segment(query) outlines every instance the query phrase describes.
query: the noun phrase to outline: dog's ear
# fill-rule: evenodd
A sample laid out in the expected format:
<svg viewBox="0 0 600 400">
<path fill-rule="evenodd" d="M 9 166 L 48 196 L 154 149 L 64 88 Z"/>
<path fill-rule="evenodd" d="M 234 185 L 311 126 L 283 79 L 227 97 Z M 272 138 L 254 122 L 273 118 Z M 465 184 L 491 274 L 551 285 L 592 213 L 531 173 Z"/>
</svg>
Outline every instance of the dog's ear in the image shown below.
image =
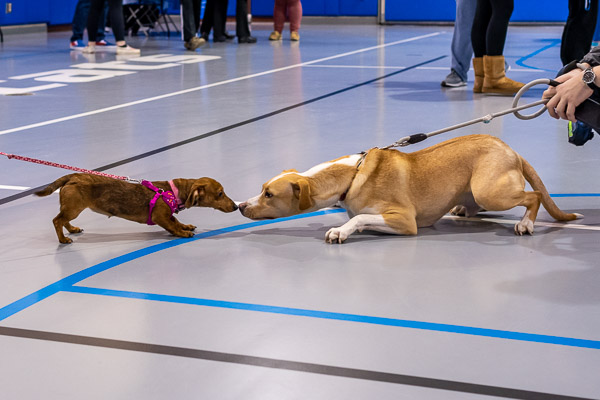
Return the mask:
<svg viewBox="0 0 600 400">
<path fill-rule="evenodd" d="M 205 195 L 206 189 L 206 185 L 203 183 L 195 183 L 192 188 L 185 202 L 185 207 L 188 208 L 198 205 Z"/>
<path fill-rule="evenodd" d="M 299 179 L 298 181 L 292 184 L 293 191 L 295 197 L 299 199 L 299 209 L 302 211 L 310 208 L 315 204 L 311 197 L 310 188 L 308 180 L 304 179 Z"/>
</svg>

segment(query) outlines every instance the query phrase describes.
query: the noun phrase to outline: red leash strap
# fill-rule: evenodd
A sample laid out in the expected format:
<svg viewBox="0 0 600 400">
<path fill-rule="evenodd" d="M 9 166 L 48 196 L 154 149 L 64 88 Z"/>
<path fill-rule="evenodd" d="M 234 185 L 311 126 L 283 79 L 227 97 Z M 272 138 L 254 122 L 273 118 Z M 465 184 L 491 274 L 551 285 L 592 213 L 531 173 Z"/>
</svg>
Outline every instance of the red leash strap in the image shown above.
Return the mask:
<svg viewBox="0 0 600 400">
<path fill-rule="evenodd" d="M 130 181 L 139 183 L 139 180 L 128 178 L 130 177 L 114 175 L 92 170 L 85 169 L 47 161 L 17 155 L 0 152 L 0 155 L 8 156 L 8 159 L 14 159 L 55 167 L 79 172 L 86 173 L 108 177 L 117 179 Z"/>
</svg>

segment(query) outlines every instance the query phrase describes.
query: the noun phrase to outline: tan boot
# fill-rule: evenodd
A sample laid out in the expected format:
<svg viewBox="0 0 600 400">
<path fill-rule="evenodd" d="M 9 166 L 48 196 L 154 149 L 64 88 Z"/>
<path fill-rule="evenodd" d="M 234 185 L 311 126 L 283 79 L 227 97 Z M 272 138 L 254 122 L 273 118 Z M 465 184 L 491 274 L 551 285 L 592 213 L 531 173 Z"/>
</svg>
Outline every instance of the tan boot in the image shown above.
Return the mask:
<svg viewBox="0 0 600 400">
<path fill-rule="evenodd" d="M 475 79 L 473 89 L 473 93 L 481 93 L 483 85 L 484 80 L 484 76 L 483 57 L 474 57 L 473 60 L 473 66 L 475 75 Z"/>
<path fill-rule="evenodd" d="M 485 55 L 483 58 L 484 74 L 484 79 L 482 91 L 484 93 L 506 94 L 508 95 L 515 94 L 518 90 L 524 86 L 524 84 L 510 79 L 505 76 L 505 63 L 504 56 L 489 56 Z"/>
</svg>

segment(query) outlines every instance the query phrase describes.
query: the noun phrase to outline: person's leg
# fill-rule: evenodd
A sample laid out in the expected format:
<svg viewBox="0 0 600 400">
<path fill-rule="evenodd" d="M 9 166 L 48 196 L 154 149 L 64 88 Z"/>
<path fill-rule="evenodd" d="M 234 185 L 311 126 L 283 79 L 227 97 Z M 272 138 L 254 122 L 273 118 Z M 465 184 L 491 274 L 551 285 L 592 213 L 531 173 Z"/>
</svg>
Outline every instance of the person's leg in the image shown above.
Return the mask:
<svg viewBox="0 0 600 400">
<path fill-rule="evenodd" d="M 91 1 L 89 0 L 79 0 L 76 5 L 74 14 L 72 22 L 72 35 L 70 40 L 71 42 L 79 40 L 83 40 L 83 34 L 87 24 L 87 19 L 90 7 Z"/>
<path fill-rule="evenodd" d="M 201 1 L 199 0 L 193 0 L 193 10 L 195 31 L 194 36 L 196 35 L 200 27 L 200 23 L 201 5 Z"/>
<path fill-rule="evenodd" d="M 286 0 L 275 0 L 273 15 L 274 27 L 274 31 L 281 33 L 283 30 L 286 17 Z"/>
<path fill-rule="evenodd" d="M 504 47 L 510 18 L 512 14 L 514 6 L 514 0 L 491 0 L 492 12 L 486 35 L 486 51 L 485 55 L 492 56 L 498 56 L 503 54 Z"/>
<path fill-rule="evenodd" d="M 569 14 L 563 32 L 561 46 L 561 60 L 565 65 L 574 60 L 580 60 L 589 51 L 593 39 L 596 22 L 598 15 L 598 0 L 590 0 L 589 5 L 589 10 L 585 8 L 586 0 L 569 0 Z"/>
<path fill-rule="evenodd" d="M 108 4 L 105 4 L 100 14 L 98 22 L 97 41 L 101 41 L 105 39 L 106 15 L 107 17 L 108 9 L 109 9 Z"/>
<path fill-rule="evenodd" d="M 104 6 L 104 0 L 91 0 L 90 7 L 87 20 L 88 42 L 89 44 L 93 44 L 97 41 L 97 37 L 99 16 L 101 13 Z"/>
<path fill-rule="evenodd" d="M 301 21 L 302 15 L 302 6 L 300 0 L 288 0 L 287 5 L 288 15 L 290 22 L 290 32 L 298 32 L 300 28 Z"/>
<path fill-rule="evenodd" d="M 124 39 L 125 35 L 124 28 L 123 5 L 123 0 L 109 0 L 109 7 L 110 19 L 112 30 L 118 45 L 125 45 L 125 41 Z"/>
<path fill-rule="evenodd" d="M 505 60 L 503 53 L 509 21 L 514 5 L 513 0 L 492 0 L 492 15 L 488 28 L 486 38 L 486 53 L 483 58 L 484 72 L 484 79 L 482 91 L 485 93 L 490 93 L 511 95 L 517 92 L 524 84 L 506 77 L 505 72 Z"/>
<path fill-rule="evenodd" d="M 182 11 L 183 27 L 183 36 L 184 42 L 189 42 L 195 35 L 195 22 L 194 11 L 193 0 L 181 0 Z"/>
<path fill-rule="evenodd" d="M 225 35 L 226 27 L 228 0 L 216 0 L 215 10 L 214 15 L 213 38 L 214 41 L 225 41 L 226 39 Z"/>
<path fill-rule="evenodd" d="M 492 13 L 492 9 L 490 0 L 477 0 L 477 4 L 471 32 L 471 41 L 474 54 L 476 58 L 483 57 L 486 53 L 486 36 Z"/>
<path fill-rule="evenodd" d="M 238 38 L 238 43 L 255 43 L 257 39 L 250 35 L 250 31 L 248 21 L 247 0 L 237 0 L 236 11 L 236 34 Z"/>
<path fill-rule="evenodd" d="M 204 13 L 200 30 L 202 37 L 206 40 L 208 40 L 208 37 L 213 27 L 214 21 L 215 4 L 215 0 L 207 0 L 205 6 Z"/>
<path fill-rule="evenodd" d="M 456 16 L 451 47 L 452 60 L 451 61 L 451 67 L 460 77 L 463 81 L 467 82 L 467 74 L 470 67 L 473 50 L 471 42 L 471 33 L 477 4 L 477 0 L 456 0 Z"/>
</svg>

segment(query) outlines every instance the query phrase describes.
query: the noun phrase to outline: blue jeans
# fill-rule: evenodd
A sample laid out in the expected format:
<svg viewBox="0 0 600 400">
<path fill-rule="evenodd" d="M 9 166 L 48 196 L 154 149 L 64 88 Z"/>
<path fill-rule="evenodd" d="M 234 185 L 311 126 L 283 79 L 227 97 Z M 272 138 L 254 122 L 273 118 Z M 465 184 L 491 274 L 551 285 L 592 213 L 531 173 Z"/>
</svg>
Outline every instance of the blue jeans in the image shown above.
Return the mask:
<svg viewBox="0 0 600 400">
<path fill-rule="evenodd" d="M 471 41 L 471 31 L 476 10 L 477 0 L 456 0 L 456 16 L 452 41 L 451 48 L 452 57 L 451 62 L 451 68 L 465 81 L 467 81 L 467 74 L 470 66 L 473 53 Z"/>
<path fill-rule="evenodd" d="M 70 41 L 83 40 L 84 29 L 86 28 L 89 11 L 91 3 L 91 0 L 79 0 L 77 3 L 72 23 L 72 35 Z M 103 40 L 105 38 L 105 34 L 104 30 L 106 22 L 106 11 L 107 7 L 106 5 L 100 16 L 98 26 L 97 41 Z"/>
</svg>

